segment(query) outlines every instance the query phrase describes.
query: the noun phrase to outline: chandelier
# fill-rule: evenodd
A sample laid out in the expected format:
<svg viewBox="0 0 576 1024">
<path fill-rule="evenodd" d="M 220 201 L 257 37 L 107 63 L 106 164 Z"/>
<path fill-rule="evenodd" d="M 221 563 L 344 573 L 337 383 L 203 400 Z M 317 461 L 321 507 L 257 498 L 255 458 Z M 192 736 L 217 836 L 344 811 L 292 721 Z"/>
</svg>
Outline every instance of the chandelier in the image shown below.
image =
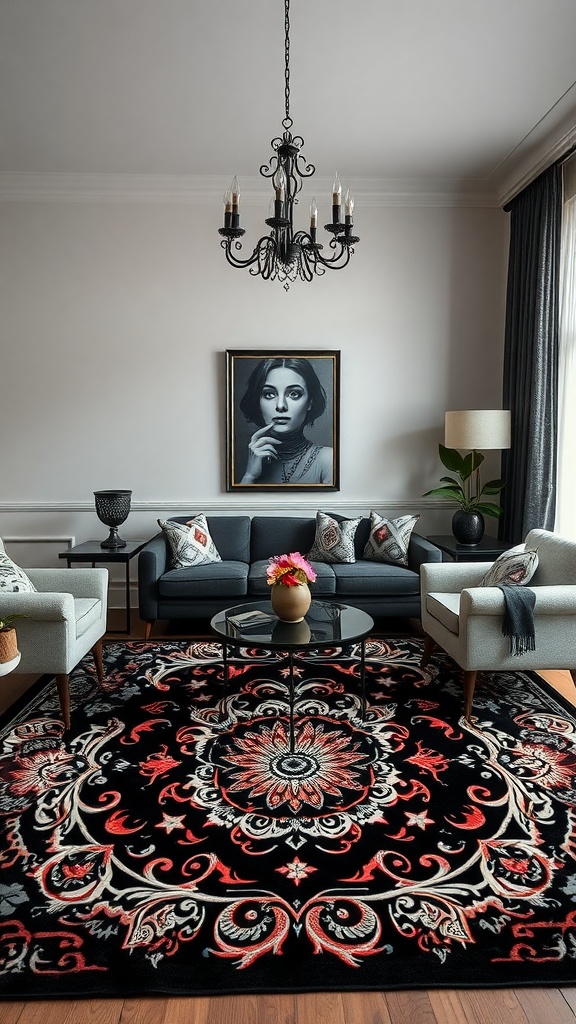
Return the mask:
<svg viewBox="0 0 576 1024">
<path fill-rule="evenodd" d="M 260 175 L 271 180 L 273 192 L 266 222 L 271 232 L 259 239 L 250 255 L 245 258 L 238 254 L 242 247 L 241 239 L 245 232 L 240 226 L 240 193 L 237 176 L 224 194 L 224 225 L 219 231 L 228 264 L 236 268 L 248 268 L 252 275 L 282 282 L 286 291 L 294 280 L 312 281 L 314 275 L 323 275 L 327 269 L 337 270 L 347 266 L 359 237 L 352 234 L 354 199 L 348 188 L 344 198 L 344 218 L 342 218 L 342 187 L 337 171 L 332 188 L 332 222 L 323 226 L 332 237 L 329 242 L 330 253 L 323 254 L 323 245 L 317 241 L 318 211 L 315 196 L 311 201 L 309 230 L 294 230 L 293 215 L 304 180 L 315 173 L 314 165 L 306 162 L 301 150 L 304 144 L 303 138 L 291 134 L 293 123 L 290 114 L 290 0 L 285 0 L 285 116 L 282 122 L 283 135 L 272 140 L 271 145 L 274 152 L 268 163 L 260 166 Z"/>
</svg>

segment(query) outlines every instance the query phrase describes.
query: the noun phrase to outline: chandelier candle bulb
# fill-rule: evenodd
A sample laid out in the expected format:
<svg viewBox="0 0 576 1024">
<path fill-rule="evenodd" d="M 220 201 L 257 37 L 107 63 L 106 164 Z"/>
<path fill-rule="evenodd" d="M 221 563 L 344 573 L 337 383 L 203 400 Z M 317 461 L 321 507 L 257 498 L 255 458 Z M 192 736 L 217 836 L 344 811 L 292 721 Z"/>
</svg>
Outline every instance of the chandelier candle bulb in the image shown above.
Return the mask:
<svg viewBox="0 0 576 1024">
<path fill-rule="evenodd" d="M 231 228 L 232 216 L 232 191 L 230 187 L 224 194 L 224 228 Z"/>
<path fill-rule="evenodd" d="M 332 202 L 333 224 L 337 225 L 340 223 L 342 186 L 337 172 L 336 172 L 333 184 L 332 193 Z"/>
<path fill-rule="evenodd" d="M 354 198 L 350 192 L 350 189 L 347 189 L 345 200 L 345 225 L 350 228 L 353 224 Z"/>
<path fill-rule="evenodd" d="M 313 197 L 310 207 L 310 233 L 312 244 L 316 244 L 316 233 L 317 229 L 318 213 L 316 201 L 315 197 Z"/>
<path fill-rule="evenodd" d="M 239 227 L 239 211 L 240 191 L 237 177 L 235 176 L 232 183 L 230 191 L 231 191 L 232 205 L 232 227 Z"/>
</svg>

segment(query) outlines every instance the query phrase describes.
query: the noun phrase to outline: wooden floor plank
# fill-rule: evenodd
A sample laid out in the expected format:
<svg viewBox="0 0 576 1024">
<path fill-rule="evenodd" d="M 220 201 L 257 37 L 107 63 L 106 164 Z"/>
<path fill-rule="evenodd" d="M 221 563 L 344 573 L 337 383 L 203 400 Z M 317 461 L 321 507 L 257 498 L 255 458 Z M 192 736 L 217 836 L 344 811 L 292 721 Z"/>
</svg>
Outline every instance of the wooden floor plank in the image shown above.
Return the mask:
<svg viewBox="0 0 576 1024">
<path fill-rule="evenodd" d="M 552 1021 L 556 1024 L 575 1024 L 576 1017 L 574 1011 L 566 1001 L 561 992 L 555 989 L 534 987 L 518 990 L 517 996 L 519 1002 L 523 1008 L 528 1024 L 540 1024 L 544 1021 Z"/>
<path fill-rule="evenodd" d="M 441 1024 L 437 1020 L 435 1013 L 430 1001 L 429 993 L 424 990 L 399 990 L 385 993 L 385 999 L 392 1024 L 396 1024 L 401 1021 L 405 1024 Z"/>
<path fill-rule="evenodd" d="M 299 993 L 296 997 L 296 1024 L 349 1024 L 345 1016 L 340 993 Z"/>
<path fill-rule="evenodd" d="M 478 1018 L 474 1009 L 469 1000 L 467 991 L 441 989 L 429 991 L 428 996 L 438 1024 L 478 1024 Z"/>
<path fill-rule="evenodd" d="M 363 1022 L 370 1022 L 370 1024 L 395 1024 L 389 1012 L 385 992 L 347 992 L 342 994 L 341 998 L 346 1024 L 363 1024 Z"/>
<path fill-rule="evenodd" d="M 134 997 L 125 999 L 120 1019 L 120 1024 L 164 1024 L 167 1012 L 169 1000 L 167 997 L 148 997 L 141 999 Z"/>
</svg>

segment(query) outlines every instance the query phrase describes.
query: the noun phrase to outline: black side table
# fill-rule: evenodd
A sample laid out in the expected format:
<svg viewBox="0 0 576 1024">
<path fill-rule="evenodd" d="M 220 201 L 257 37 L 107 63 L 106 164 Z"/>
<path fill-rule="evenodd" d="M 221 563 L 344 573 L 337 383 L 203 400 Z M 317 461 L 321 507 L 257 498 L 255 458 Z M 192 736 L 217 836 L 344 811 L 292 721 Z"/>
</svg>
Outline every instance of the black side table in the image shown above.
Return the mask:
<svg viewBox="0 0 576 1024">
<path fill-rule="evenodd" d="M 125 574 L 126 616 L 126 630 L 107 630 L 111 633 L 130 633 L 131 627 L 130 564 L 130 560 L 141 551 L 149 540 L 144 540 L 126 543 L 124 547 L 117 549 L 110 549 L 102 548 L 99 541 L 91 540 L 75 546 L 59 554 L 59 558 L 66 559 L 68 568 L 72 567 L 72 563 L 89 562 L 94 569 L 97 562 L 102 563 L 124 563 L 126 567 Z"/>
<path fill-rule="evenodd" d="M 462 545 L 451 535 L 428 535 L 427 540 L 446 553 L 456 562 L 493 561 L 501 554 L 510 548 L 510 543 L 493 538 L 484 536 L 476 545 Z"/>
</svg>

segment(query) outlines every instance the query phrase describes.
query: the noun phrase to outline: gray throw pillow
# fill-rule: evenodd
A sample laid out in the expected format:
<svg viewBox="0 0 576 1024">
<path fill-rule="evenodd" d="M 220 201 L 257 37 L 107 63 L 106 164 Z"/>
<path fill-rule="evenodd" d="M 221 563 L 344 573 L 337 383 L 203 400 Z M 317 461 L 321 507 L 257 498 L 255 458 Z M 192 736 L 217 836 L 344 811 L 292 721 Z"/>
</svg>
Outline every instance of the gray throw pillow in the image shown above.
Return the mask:
<svg viewBox="0 0 576 1024">
<path fill-rule="evenodd" d="M 370 536 L 363 553 L 364 559 L 404 566 L 408 566 L 408 550 L 411 534 L 420 515 L 406 515 L 393 520 L 388 520 L 374 511 L 370 512 Z"/>
<path fill-rule="evenodd" d="M 9 558 L 5 551 L 0 551 L 0 590 L 7 592 L 36 592 L 38 591 L 24 571 Z"/>
<path fill-rule="evenodd" d="M 361 521 L 361 517 L 352 520 L 342 519 L 338 520 L 319 510 L 316 517 L 316 532 L 313 546 L 307 556 L 308 560 L 330 563 L 355 563 L 355 549 L 354 544 L 356 531 Z"/>
<path fill-rule="evenodd" d="M 525 585 L 530 582 L 538 566 L 538 555 L 536 549 L 525 549 L 524 545 L 520 545 L 505 552 L 499 556 L 484 576 L 479 585 L 487 587 L 501 585 Z"/>
<path fill-rule="evenodd" d="M 210 535 L 205 515 L 201 513 L 184 524 L 173 521 L 158 520 L 159 525 L 165 534 L 169 543 L 172 555 L 171 568 L 181 568 L 221 561 L 221 557 Z"/>
</svg>

